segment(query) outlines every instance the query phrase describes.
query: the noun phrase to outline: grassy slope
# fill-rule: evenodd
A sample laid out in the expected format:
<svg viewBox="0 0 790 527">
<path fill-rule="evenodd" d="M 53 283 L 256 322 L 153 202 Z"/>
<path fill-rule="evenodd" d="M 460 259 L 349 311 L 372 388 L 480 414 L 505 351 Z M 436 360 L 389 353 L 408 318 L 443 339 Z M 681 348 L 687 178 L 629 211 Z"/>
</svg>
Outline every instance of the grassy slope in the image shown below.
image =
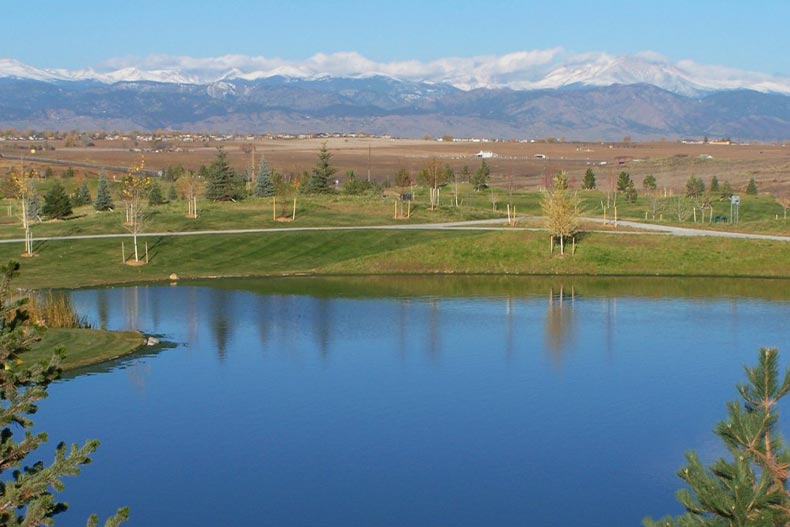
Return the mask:
<svg viewBox="0 0 790 527">
<path fill-rule="evenodd" d="M 31 350 L 22 357 L 24 361 L 48 361 L 54 349 L 63 348 L 65 355 L 62 365 L 64 370 L 68 370 L 107 361 L 134 352 L 143 345 L 143 338 L 140 333 L 133 331 L 112 331 L 88 329 L 57 329 L 51 328 L 46 331 L 42 340 L 34 344 Z"/>
<path fill-rule="evenodd" d="M 82 286 L 166 279 L 173 272 L 184 278 L 223 276 L 263 276 L 301 273 L 320 274 L 463 273 L 717 276 L 790 277 L 790 271 L 785 264 L 790 253 L 790 243 L 718 239 L 676 238 L 660 235 L 631 235 L 590 232 L 582 236 L 576 257 L 550 257 L 545 234 L 533 232 L 423 232 L 419 231 L 289 232 L 289 227 L 345 225 L 403 224 L 501 217 L 508 193 L 494 189 L 499 211 L 492 211 L 490 191 L 474 192 L 466 185 L 462 191 L 464 202 L 460 209 L 450 208 L 451 189 L 444 189 L 442 209 L 428 212 L 420 193 L 411 220 L 393 220 L 394 202 L 390 195 L 385 199 L 378 195 L 313 197 L 297 196 L 297 222 L 279 223 L 272 220 L 270 199 L 249 199 L 239 203 L 201 203 L 201 216 L 195 220 L 185 219 L 183 201 L 149 209 L 152 214 L 144 230 L 148 232 L 282 226 L 282 233 L 172 237 L 147 237 L 151 260 L 147 266 L 133 267 L 121 264 L 121 240 L 39 241 L 34 244 L 39 256 L 24 260 L 19 285 L 36 288 Z M 769 196 L 743 198 L 740 226 L 686 223 L 682 226 L 730 230 L 790 233 L 790 226 L 776 216 L 782 209 Z M 100 214 L 83 206 L 72 220 L 34 225 L 33 236 L 106 233 L 124 233 L 121 210 Z M 512 197 L 520 214 L 539 214 L 539 192 L 514 193 Z M 619 218 L 643 219 L 646 204 L 642 196 L 636 204 L 618 203 Z M 607 197 L 601 192 L 581 192 L 589 215 L 601 216 L 600 202 Z M 16 217 L 0 217 L 0 238 L 18 237 L 22 234 Z M 22 243 L 0 244 L 0 261 L 20 257 Z M 727 205 L 716 202 L 717 214 L 729 212 Z M 124 238 L 127 258 L 131 252 L 131 238 Z M 671 223 L 671 214 L 665 210 L 663 223 Z"/>
<path fill-rule="evenodd" d="M 684 238 L 661 235 L 640 235 L 589 233 L 584 236 L 574 257 L 549 255 L 547 236 L 539 232 L 413 231 L 333 231 L 329 232 L 281 232 L 276 233 L 152 238 L 149 242 L 151 261 L 147 266 L 134 267 L 121 264 L 120 240 L 85 240 L 77 242 L 47 242 L 38 248 L 40 256 L 23 260 L 22 272 L 17 282 L 19 286 L 36 288 L 81 286 L 166 279 L 173 272 L 184 278 L 223 276 L 259 276 L 293 274 L 384 274 L 413 273 L 546 274 L 789 277 L 790 243 L 710 238 Z M 0 245 L 0 260 L 19 257 L 19 246 Z"/>
</svg>

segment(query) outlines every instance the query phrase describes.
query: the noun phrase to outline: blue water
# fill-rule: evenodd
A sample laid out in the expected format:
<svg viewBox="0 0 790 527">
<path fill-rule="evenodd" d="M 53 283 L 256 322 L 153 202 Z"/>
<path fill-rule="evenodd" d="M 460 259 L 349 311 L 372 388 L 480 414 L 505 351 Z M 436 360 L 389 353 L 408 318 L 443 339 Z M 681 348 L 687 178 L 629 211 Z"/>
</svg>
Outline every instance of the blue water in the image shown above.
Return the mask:
<svg viewBox="0 0 790 527">
<path fill-rule="evenodd" d="M 736 399 L 735 384 L 743 379 L 741 365 L 754 363 L 759 346 L 777 346 L 789 353 L 790 302 L 719 297 L 706 299 L 584 296 L 581 291 L 487 297 L 413 297 L 357 298 L 262 293 L 208 286 L 155 286 L 75 291 L 73 301 L 95 326 L 136 329 L 161 336 L 176 346 L 140 355 L 57 382 L 35 420 L 55 442 L 100 438 L 102 445 L 81 476 L 66 481 L 70 511 L 58 518 L 58 525 L 83 525 L 89 513 L 109 514 L 121 505 L 131 506 L 133 526 L 222 525 L 321 526 L 633 526 L 646 517 L 681 512 L 674 498 L 684 451 L 694 447 L 706 460 L 725 453 L 711 430 L 725 414 L 724 401 Z"/>
</svg>

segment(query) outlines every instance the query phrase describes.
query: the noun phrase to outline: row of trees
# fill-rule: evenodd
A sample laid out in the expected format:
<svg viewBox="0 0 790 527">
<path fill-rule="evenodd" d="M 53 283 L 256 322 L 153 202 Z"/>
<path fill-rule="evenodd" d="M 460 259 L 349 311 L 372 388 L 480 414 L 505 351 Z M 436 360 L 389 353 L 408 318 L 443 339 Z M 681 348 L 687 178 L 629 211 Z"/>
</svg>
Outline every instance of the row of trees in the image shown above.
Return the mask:
<svg viewBox="0 0 790 527">
<path fill-rule="evenodd" d="M 619 174 L 616 184 L 616 188 L 618 192 L 628 193 L 629 197 L 634 197 L 628 201 L 635 201 L 636 191 L 630 174 L 624 171 Z M 701 178 L 691 175 L 685 184 L 686 196 L 691 197 L 698 197 L 703 195 L 706 189 L 704 181 Z M 728 198 L 734 194 L 731 184 L 727 181 L 720 185 L 718 178 L 713 175 L 709 189 L 712 194 L 720 193 L 721 198 Z M 588 168 L 585 173 L 582 184 L 582 188 L 586 190 L 592 190 L 597 188 L 596 176 L 592 168 Z M 655 176 L 648 175 L 643 178 L 642 185 L 642 189 L 648 192 L 657 190 L 657 182 Z M 758 191 L 755 179 L 752 176 L 744 190 L 747 195 L 756 195 Z"/>
</svg>

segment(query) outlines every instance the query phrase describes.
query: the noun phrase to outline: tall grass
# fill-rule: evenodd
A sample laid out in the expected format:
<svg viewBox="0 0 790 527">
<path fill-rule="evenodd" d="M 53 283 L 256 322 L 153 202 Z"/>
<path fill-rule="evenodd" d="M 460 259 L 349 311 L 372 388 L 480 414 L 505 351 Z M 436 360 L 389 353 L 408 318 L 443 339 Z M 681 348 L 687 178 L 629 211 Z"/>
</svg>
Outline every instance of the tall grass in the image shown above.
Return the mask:
<svg viewBox="0 0 790 527">
<path fill-rule="evenodd" d="M 68 295 L 48 291 L 47 293 L 39 292 L 31 294 L 27 306 L 28 312 L 32 319 L 38 323 L 50 328 L 88 328 L 90 325 L 85 316 L 80 316 L 75 310 Z"/>
</svg>

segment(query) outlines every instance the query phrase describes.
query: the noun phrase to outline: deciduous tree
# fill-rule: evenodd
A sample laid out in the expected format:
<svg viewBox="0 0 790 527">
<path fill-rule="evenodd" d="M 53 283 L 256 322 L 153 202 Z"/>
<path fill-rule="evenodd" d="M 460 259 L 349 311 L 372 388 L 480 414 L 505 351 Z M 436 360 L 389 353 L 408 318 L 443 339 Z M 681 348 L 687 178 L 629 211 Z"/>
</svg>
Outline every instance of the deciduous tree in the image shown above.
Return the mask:
<svg viewBox="0 0 790 527">
<path fill-rule="evenodd" d="M 133 240 L 135 262 L 140 262 L 138 243 L 138 235 L 143 231 L 146 214 L 145 206 L 150 190 L 151 180 L 144 174 L 144 159 L 140 163 L 130 168 L 123 180 L 123 186 L 122 195 L 126 211 L 126 220 L 123 226 L 132 234 Z"/>
<path fill-rule="evenodd" d="M 444 178 L 446 174 L 438 160 L 436 158 L 432 158 L 428 165 L 421 170 L 419 174 L 419 178 L 423 184 L 429 187 L 429 195 L 431 210 L 435 210 L 439 205 L 439 188 L 446 182 Z"/>
<path fill-rule="evenodd" d="M 542 212 L 545 219 L 545 227 L 549 231 L 553 247 L 555 240 L 560 244 L 560 254 L 564 254 L 564 250 L 566 241 L 573 239 L 579 230 L 579 217 L 582 212 L 580 201 L 576 193 L 571 193 L 567 188 L 567 182 L 563 183 L 562 178 L 558 175 L 554 177 L 552 189 L 545 191 L 541 201 Z"/>
</svg>

